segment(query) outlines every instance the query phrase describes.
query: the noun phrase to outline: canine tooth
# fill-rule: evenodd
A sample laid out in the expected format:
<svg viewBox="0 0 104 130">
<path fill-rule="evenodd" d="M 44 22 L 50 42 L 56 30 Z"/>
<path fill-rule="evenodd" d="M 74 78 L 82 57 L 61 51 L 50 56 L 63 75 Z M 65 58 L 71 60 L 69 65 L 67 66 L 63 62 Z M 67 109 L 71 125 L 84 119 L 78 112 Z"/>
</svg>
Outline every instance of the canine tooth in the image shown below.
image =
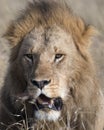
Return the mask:
<svg viewBox="0 0 104 130">
<path fill-rule="evenodd" d="M 29 101 L 29 103 L 34 104 L 34 102 L 33 101 Z"/>
<path fill-rule="evenodd" d="M 50 104 L 47 106 L 51 109 L 52 108 L 52 104 Z"/>
</svg>

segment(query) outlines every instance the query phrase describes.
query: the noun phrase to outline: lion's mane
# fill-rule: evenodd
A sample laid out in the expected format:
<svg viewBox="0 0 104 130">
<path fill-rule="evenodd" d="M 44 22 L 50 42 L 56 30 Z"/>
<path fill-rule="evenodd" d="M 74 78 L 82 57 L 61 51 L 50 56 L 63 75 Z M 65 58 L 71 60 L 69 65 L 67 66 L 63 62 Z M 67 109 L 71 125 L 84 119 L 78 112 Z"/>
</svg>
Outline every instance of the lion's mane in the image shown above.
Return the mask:
<svg viewBox="0 0 104 130">
<path fill-rule="evenodd" d="M 14 98 L 11 97 L 14 92 L 14 95 L 23 91 L 24 91 L 26 85 L 23 77 L 21 68 L 15 69 L 19 61 L 15 62 L 18 53 L 21 46 L 21 42 L 25 36 L 33 30 L 33 28 L 41 26 L 50 26 L 55 24 L 57 25 L 67 32 L 70 33 L 80 54 L 83 59 L 83 61 L 77 60 L 76 64 L 79 69 L 77 68 L 74 78 L 70 82 L 71 85 L 70 90 L 71 97 L 67 102 L 65 107 L 63 107 L 61 118 L 55 122 L 53 121 L 47 122 L 49 121 L 35 121 L 34 126 L 36 130 L 62 130 L 66 129 L 71 130 L 103 130 L 104 113 L 103 109 L 103 97 L 100 92 L 100 88 L 97 82 L 93 63 L 92 62 L 91 57 L 88 52 L 88 47 L 91 42 L 91 38 L 95 32 L 92 26 L 86 25 L 83 20 L 73 14 L 67 4 L 55 1 L 39 0 L 29 5 L 25 11 L 21 14 L 19 18 L 12 22 L 4 36 L 6 37 L 13 46 L 11 51 L 10 60 L 10 64 L 7 75 L 5 79 L 4 85 L 2 88 L 1 94 L 0 115 L 0 123 L 1 121 L 0 129 L 5 130 L 5 124 L 9 126 L 21 120 L 22 119 L 18 116 L 11 115 L 15 113 L 23 114 L 19 112 L 21 109 L 21 105 L 17 104 L 15 107 L 14 102 Z M 31 111 L 31 107 L 29 111 Z M 30 115 L 31 116 L 32 112 Z M 68 74 L 68 70 L 67 71 Z"/>
</svg>

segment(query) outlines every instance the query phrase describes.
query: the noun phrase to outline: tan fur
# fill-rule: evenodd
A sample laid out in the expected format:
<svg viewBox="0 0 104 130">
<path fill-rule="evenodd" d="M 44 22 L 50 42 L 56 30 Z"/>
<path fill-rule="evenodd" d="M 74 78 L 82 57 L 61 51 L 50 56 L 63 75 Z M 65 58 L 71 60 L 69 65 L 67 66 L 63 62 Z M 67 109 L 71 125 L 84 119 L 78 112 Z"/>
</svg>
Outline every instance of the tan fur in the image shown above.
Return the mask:
<svg viewBox="0 0 104 130">
<path fill-rule="evenodd" d="M 45 119 L 41 121 L 36 119 L 34 125 L 34 130 L 96 130 L 103 130 L 104 116 L 104 99 L 102 94 L 101 94 L 99 85 L 98 85 L 94 68 L 91 57 L 88 51 L 88 47 L 91 42 L 91 38 L 95 32 L 92 26 L 87 26 L 82 19 L 72 14 L 71 10 L 67 6 L 65 3 L 63 4 L 53 1 L 41 0 L 29 5 L 25 12 L 14 22 L 10 26 L 5 36 L 13 46 L 11 55 L 10 60 L 10 65 L 5 84 L 2 90 L 2 102 L 6 102 L 7 97 L 4 96 L 5 91 L 7 92 L 7 96 L 13 97 L 12 101 L 17 100 L 15 100 L 14 96 L 23 94 L 25 89 L 28 91 L 29 96 L 31 95 L 35 100 L 39 95 L 40 91 L 31 85 L 28 73 L 30 73 L 30 68 L 34 68 L 31 73 L 34 79 L 40 80 L 47 79 L 51 79 L 51 84 L 43 89 L 45 94 L 49 97 L 58 97 L 60 96 L 63 100 L 64 105 L 60 116 L 57 120 L 49 121 Z M 27 65 L 27 59 L 22 58 L 25 53 L 30 53 L 35 54 L 35 59 L 38 61 L 33 65 L 37 68 L 29 67 Z M 64 53 L 65 57 L 58 63 L 54 63 L 53 56 L 58 53 Z M 14 107 L 20 109 L 21 105 L 16 102 L 14 102 Z M 24 79 L 28 81 L 28 85 L 26 89 L 26 85 Z M 29 113 L 33 110 L 29 107 Z M 0 121 L 4 120 L 1 115 Z M 3 106 L 0 111 L 3 112 Z M 49 113 L 49 110 L 46 112 Z M 13 119 L 13 123 L 15 122 Z"/>
</svg>

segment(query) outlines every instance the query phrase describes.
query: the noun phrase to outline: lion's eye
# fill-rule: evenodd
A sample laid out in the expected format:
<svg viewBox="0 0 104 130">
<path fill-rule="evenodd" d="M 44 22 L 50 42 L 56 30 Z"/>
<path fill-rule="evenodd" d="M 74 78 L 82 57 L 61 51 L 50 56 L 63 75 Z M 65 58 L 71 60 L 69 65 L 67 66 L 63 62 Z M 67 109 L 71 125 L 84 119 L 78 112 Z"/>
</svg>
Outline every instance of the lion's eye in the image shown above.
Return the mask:
<svg viewBox="0 0 104 130">
<path fill-rule="evenodd" d="M 63 59 L 64 55 L 65 54 L 56 54 L 55 57 L 55 62 L 61 61 Z"/>
<path fill-rule="evenodd" d="M 24 56 L 26 60 L 31 61 L 33 61 L 33 55 L 31 54 L 25 54 Z"/>
</svg>

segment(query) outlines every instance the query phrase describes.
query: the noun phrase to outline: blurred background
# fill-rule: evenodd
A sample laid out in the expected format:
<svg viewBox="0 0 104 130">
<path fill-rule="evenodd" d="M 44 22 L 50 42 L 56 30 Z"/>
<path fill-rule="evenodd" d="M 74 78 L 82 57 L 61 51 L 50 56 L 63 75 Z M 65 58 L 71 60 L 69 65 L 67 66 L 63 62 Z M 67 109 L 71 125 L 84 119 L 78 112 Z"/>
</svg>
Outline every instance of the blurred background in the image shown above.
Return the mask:
<svg viewBox="0 0 104 130">
<path fill-rule="evenodd" d="M 101 85 L 103 89 L 104 87 L 104 0 L 66 0 L 74 12 L 83 18 L 86 22 L 87 23 L 94 25 L 101 34 L 94 39 L 94 44 L 92 44 L 90 51 L 91 51 L 92 57 L 94 60 L 96 66 L 98 78 L 99 78 L 99 82 Z M 8 64 L 8 59 L 10 51 L 10 49 L 9 45 L 8 45 L 6 40 L 2 38 L 3 33 L 4 33 L 8 26 L 11 21 L 11 20 L 15 19 L 15 17 L 19 14 L 20 10 L 24 9 L 26 6 L 28 2 L 33 0 L 0 0 L 0 85 L 1 87 L 3 83 L 3 79 L 5 75 L 5 74 Z"/>
</svg>

